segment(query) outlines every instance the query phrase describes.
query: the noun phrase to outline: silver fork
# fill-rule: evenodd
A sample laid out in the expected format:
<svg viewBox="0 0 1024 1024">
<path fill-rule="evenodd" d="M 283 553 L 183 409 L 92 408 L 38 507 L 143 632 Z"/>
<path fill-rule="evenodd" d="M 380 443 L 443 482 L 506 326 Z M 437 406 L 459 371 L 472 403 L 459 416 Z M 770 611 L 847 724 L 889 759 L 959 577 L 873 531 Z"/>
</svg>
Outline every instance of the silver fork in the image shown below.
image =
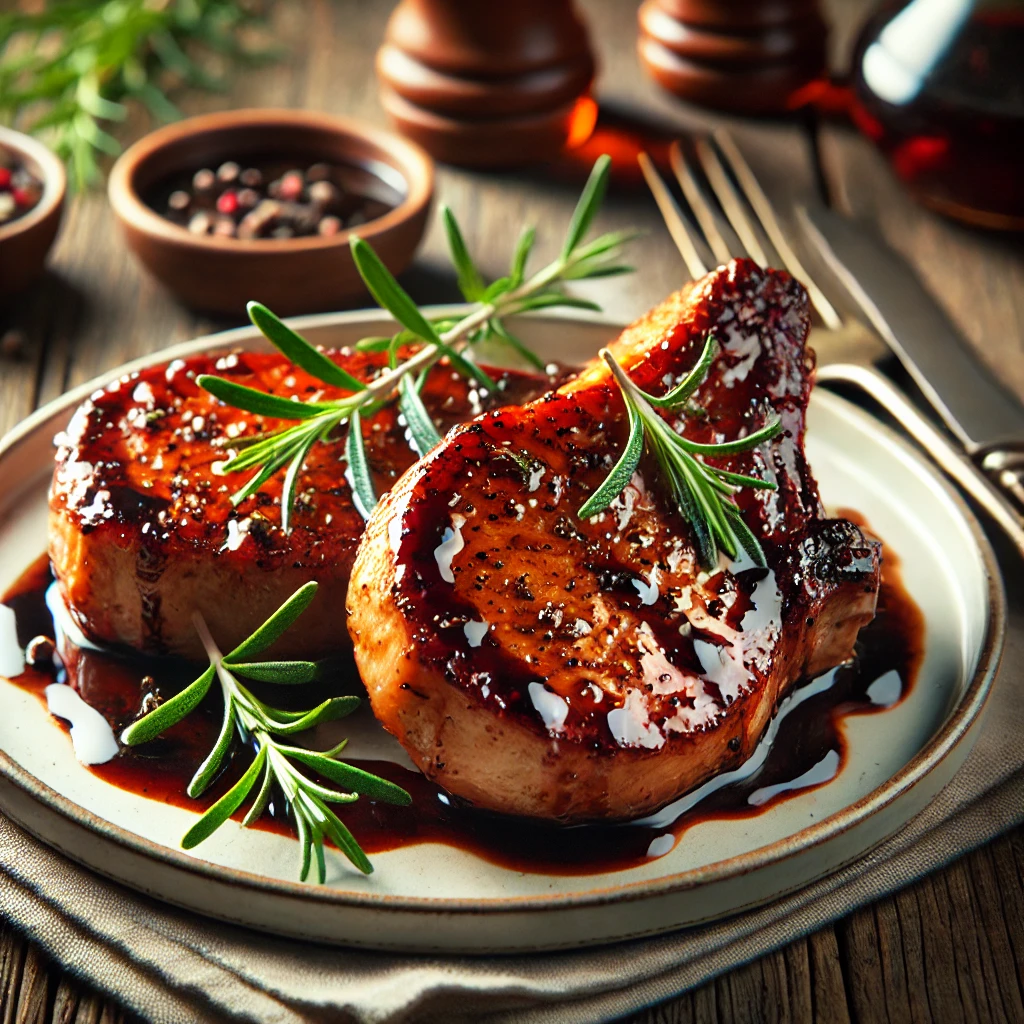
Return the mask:
<svg viewBox="0 0 1024 1024">
<path fill-rule="evenodd" d="M 787 237 L 768 198 L 732 138 L 724 130 L 716 130 L 712 139 L 696 138 L 695 149 L 702 172 L 727 221 L 749 256 L 762 266 L 771 266 L 748 208 L 778 255 L 782 266 L 804 285 L 822 324 L 812 327 L 810 341 L 817 354 L 816 380 L 820 383 L 843 383 L 856 386 L 884 408 L 920 444 L 942 470 L 979 503 L 1024 555 L 1024 523 L 973 461 L 942 432 L 879 367 L 892 353 L 884 341 L 859 320 L 841 315 L 803 265 Z M 686 221 L 670 190 L 645 152 L 638 157 L 644 177 L 691 276 L 696 280 L 710 270 L 700 250 L 705 245 L 718 265 L 735 256 L 720 227 L 720 217 L 684 158 L 678 142 L 670 148 L 670 165 L 699 229 L 699 233 Z M 734 185 L 722 158 L 739 187 Z"/>
</svg>

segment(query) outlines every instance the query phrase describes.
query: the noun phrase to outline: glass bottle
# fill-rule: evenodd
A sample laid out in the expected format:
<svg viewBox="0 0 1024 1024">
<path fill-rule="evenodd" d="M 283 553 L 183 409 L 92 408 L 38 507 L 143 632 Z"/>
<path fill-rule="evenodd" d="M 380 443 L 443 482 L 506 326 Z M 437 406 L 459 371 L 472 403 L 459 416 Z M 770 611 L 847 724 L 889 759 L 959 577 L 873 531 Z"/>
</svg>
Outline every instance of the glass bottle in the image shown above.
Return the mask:
<svg viewBox="0 0 1024 1024">
<path fill-rule="evenodd" d="M 867 23 L 856 45 L 853 62 L 854 117 L 861 129 L 881 147 L 894 169 L 920 201 L 946 215 L 983 227 L 1024 231 L 1024 0 L 912 0 L 900 5 L 887 4 Z"/>
</svg>

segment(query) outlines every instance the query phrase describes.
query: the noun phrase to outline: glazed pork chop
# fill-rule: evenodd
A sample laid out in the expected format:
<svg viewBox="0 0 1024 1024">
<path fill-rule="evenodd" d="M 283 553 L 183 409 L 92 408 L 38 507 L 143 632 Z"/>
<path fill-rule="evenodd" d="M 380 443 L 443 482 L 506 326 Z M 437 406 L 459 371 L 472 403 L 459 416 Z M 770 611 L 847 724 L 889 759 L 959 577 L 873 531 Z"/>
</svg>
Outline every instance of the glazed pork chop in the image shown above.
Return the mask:
<svg viewBox="0 0 1024 1024">
<path fill-rule="evenodd" d="M 340 618 L 356 548 L 364 527 L 345 478 L 344 439 L 314 446 L 298 484 L 298 504 L 288 536 L 280 528 L 282 472 L 234 509 L 229 497 L 250 475 L 215 476 L 212 464 L 225 459 L 231 441 L 259 430 L 271 431 L 286 424 L 226 406 L 195 385 L 197 375 L 209 372 L 275 394 L 327 400 L 343 394 L 306 375 L 277 353 L 238 353 L 222 356 L 198 355 L 127 375 L 91 395 L 59 438 L 50 501 L 50 557 L 63 599 L 87 636 L 101 643 L 124 645 L 143 652 L 201 659 L 204 655 L 190 617 L 198 610 L 225 651 L 236 645 L 301 585 L 314 578 L 321 588 L 314 603 L 273 648 L 278 657 L 316 658 L 350 650 L 348 635 Z M 548 377 L 514 373 L 496 374 L 501 391 L 485 398 L 446 366 L 436 366 L 423 389 L 424 403 L 445 427 L 471 418 L 489 406 L 531 398 L 552 386 Z M 363 423 L 368 458 L 379 491 L 387 488 L 416 460 L 393 408 Z M 386 364 L 386 356 L 347 351 L 327 353 L 361 380 L 371 380 Z"/>
<path fill-rule="evenodd" d="M 429 455 L 406 472 L 370 518 L 352 573 L 347 608 L 357 663 L 375 713 L 430 779 L 481 808 L 564 821 L 636 818 L 748 759 L 784 695 L 800 677 L 813 676 L 850 658 L 858 631 L 874 614 L 880 571 L 880 547 L 847 520 L 826 518 L 802 445 L 814 357 L 804 347 L 809 324 L 806 292 L 788 275 L 736 260 L 679 292 L 625 331 L 611 349 L 632 380 L 652 394 L 665 393 L 694 365 L 710 332 L 720 340 L 721 350 L 694 400 L 706 413 L 686 420 L 685 436 L 707 444 L 737 438 L 762 426 L 773 412 L 782 417 L 783 433 L 758 449 L 715 462 L 723 468 L 776 481 L 777 491 L 745 489 L 736 496 L 742 516 L 763 547 L 767 569 L 748 560 L 698 565 L 691 528 L 660 487 L 658 465 L 648 456 L 610 509 L 585 521 L 576 515 L 623 450 L 627 431 L 623 399 L 603 363 L 595 363 L 576 380 L 525 406 L 496 410 L 452 431 Z"/>
</svg>

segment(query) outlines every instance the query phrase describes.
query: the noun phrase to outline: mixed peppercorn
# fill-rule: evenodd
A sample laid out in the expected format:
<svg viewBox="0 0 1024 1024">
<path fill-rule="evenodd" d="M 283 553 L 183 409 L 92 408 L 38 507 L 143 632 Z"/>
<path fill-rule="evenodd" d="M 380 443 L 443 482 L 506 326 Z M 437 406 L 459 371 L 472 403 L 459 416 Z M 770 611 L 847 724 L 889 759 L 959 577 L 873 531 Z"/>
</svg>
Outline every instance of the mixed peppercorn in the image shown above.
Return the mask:
<svg viewBox="0 0 1024 1024">
<path fill-rule="evenodd" d="M 236 238 L 241 240 L 278 239 L 317 235 L 327 237 L 377 218 L 392 208 L 393 204 L 346 187 L 344 169 L 324 163 L 314 163 L 304 170 L 283 165 L 246 166 L 234 161 L 226 161 L 215 169 L 203 167 L 186 180 L 177 182 L 155 205 L 167 218 L 186 227 L 193 234 Z"/>
<path fill-rule="evenodd" d="M 16 154 L 0 146 L 0 226 L 25 215 L 37 205 L 42 195 L 43 185 L 21 161 Z"/>
</svg>

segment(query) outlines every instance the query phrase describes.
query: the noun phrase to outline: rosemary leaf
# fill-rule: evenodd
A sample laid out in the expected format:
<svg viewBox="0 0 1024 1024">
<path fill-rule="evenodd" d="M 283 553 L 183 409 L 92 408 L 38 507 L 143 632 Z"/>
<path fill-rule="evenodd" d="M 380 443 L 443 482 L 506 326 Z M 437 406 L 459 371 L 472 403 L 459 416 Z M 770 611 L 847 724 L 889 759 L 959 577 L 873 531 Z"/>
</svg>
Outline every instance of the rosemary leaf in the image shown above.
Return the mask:
<svg viewBox="0 0 1024 1024">
<path fill-rule="evenodd" d="M 524 278 L 526 265 L 534 244 L 536 233 L 534 226 L 527 226 L 521 233 L 516 245 L 511 265 L 510 280 L 513 288 L 518 288 L 522 283 Z"/>
<path fill-rule="evenodd" d="M 777 484 L 768 480 L 743 474 L 739 474 L 714 467 L 708 467 L 712 474 L 728 484 L 738 487 L 747 487 L 773 491 L 777 491 Z"/>
<path fill-rule="evenodd" d="M 263 781 L 256 797 L 242 821 L 243 826 L 249 826 L 263 814 L 269 804 L 274 776 L 268 757 L 264 762 Z"/>
<path fill-rule="evenodd" d="M 515 312 L 519 313 L 557 307 L 579 308 L 599 312 L 602 306 L 593 301 L 579 297 L 566 295 L 561 293 L 542 293 L 522 300 L 516 307 Z"/>
<path fill-rule="evenodd" d="M 356 351 L 375 353 L 389 350 L 393 340 L 393 337 L 373 336 L 360 339 L 355 346 Z"/>
<path fill-rule="evenodd" d="M 181 842 L 182 849 L 192 849 L 206 839 L 228 819 L 241 805 L 251 790 L 264 766 L 267 755 L 266 748 L 261 745 L 255 759 L 237 783 L 206 812 L 186 833 Z"/>
<path fill-rule="evenodd" d="M 333 407 L 324 403 L 304 402 L 267 393 L 215 375 L 203 374 L 196 378 L 196 384 L 229 406 L 267 417 L 295 420 L 312 418 L 326 411 L 331 411 Z"/>
<path fill-rule="evenodd" d="M 748 451 L 772 439 L 780 434 L 782 429 L 781 421 L 776 415 L 771 421 L 756 431 L 740 439 L 734 441 L 711 444 L 702 444 L 690 441 L 676 434 L 678 445 L 690 453 L 718 457 L 725 457 Z"/>
<path fill-rule="evenodd" d="M 281 499 L 281 529 L 287 535 L 291 530 L 291 517 L 295 508 L 298 476 L 313 445 L 318 439 L 317 434 L 312 433 L 301 442 L 291 459 L 283 481 Z"/>
<path fill-rule="evenodd" d="M 312 835 L 304 814 L 295 814 L 296 827 L 301 848 L 300 880 L 305 882 L 309 874 L 312 845 Z"/>
<path fill-rule="evenodd" d="M 620 249 L 626 244 L 642 235 L 642 232 L 630 229 L 605 233 L 588 243 L 580 246 L 573 252 L 573 260 L 578 261 L 588 260 L 598 256 L 608 254 Z"/>
<path fill-rule="evenodd" d="M 206 790 L 221 769 L 234 736 L 235 712 L 231 699 L 227 699 L 225 703 L 221 728 L 212 749 L 196 771 L 188 785 L 186 791 L 190 797 L 197 798 Z"/>
<path fill-rule="evenodd" d="M 322 382 L 353 392 L 364 390 L 365 385 L 318 350 L 282 321 L 266 307 L 257 302 L 248 302 L 247 311 L 251 321 L 272 344 L 276 347 L 292 362 Z"/>
<path fill-rule="evenodd" d="M 411 378 L 406 376 L 401 379 L 399 388 L 400 394 L 399 407 L 406 420 L 412 445 L 418 456 L 422 458 L 441 440 L 440 436 Z"/>
<path fill-rule="evenodd" d="M 589 260 L 580 262 L 569 268 L 564 276 L 567 280 L 591 279 L 621 275 L 634 272 L 636 268 L 628 265 Z"/>
<path fill-rule="evenodd" d="M 230 499 L 233 506 L 237 506 L 247 498 L 258 491 L 266 481 L 276 473 L 286 461 L 274 458 L 269 461 L 238 490 L 231 495 Z M 233 459 L 228 465 L 228 469 L 241 469 L 241 466 L 237 466 Z"/>
<path fill-rule="evenodd" d="M 766 562 L 763 551 L 757 539 L 747 525 L 736 505 L 729 501 L 724 507 L 739 542 L 744 551 L 758 567 L 766 567 Z"/>
<path fill-rule="evenodd" d="M 310 793 L 314 793 L 326 802 L 341 803 L 352 803 L 359 801 L 359 794 L 353 793 L 347 793 L 331 789 L 303 776 L 303 788 Z"/>
<path fill-rule="evenodd" d="M 325 858 L 323 844 L 322 822 L 317 822 L 317 827 L 313 832 L 313 847 L 317 861 L 317 875 L 319 883 L 322 884 L 326 881 L 326 875 Z M 310 799 L 308 802 L 312 811 L 313 816 L 318 818 L 326 815 L 316 815 L 317 808 Z"/>
<path fill-rule="evenodd" d="M 441 346 L 443 342 L 431 323 L 425 318 L 412 300 L 387 269 L 370 246 L 358 236 L 353 236 L 350 241 L 351 252 L 358 271 L 371 294 L 381 307 L 390 312 L 396 320 L 415 335 L 429 343 Z"/>
<path fill-rule="evenodd" d="M 481 301 L 485 303 L 492 303 L 497 299 L 511 290 L 512 286 L 512 279 L 509 277 L 501 277 L 492 282 L 487 288 L 481 298 Z"/>
<path fill-rule="evenodd" d="M 475 379 L 486 389 L 493 390 L 495 385 L 492 379 L 481 369 L 460 355 L 440 337 L 435 328 L 423 315 L 412 300 L 387 269 L 370 246 L 360 238 L 353 236 L 350 241 L 350 246 L 357 269 L 368 289 L 380 306 L 392 314 L 396 320 L 417 337 L 437 347 L 463 376 Z"/>
<path fill-rule="evenodd" d="M 349 859 L 360 871 L 367 875 L 373 872 L 372 865 L 351 833 L 332 810 L 321 800 L 315 796 L 311 796 L 324 818 L 322 826 L 332 841 Z"/>
<path fill-rule="evenodd" d="M 151 740 L 187 716 L 203 701 L 215 678 L 215 670 L 211 665 L 196 680 L 173 697 L 164 702 L 143 718 L 131 724 L 122 731 L 121 740 L 126 745 L 135 746 Z"/>
<path fill-rule="evenodd" d="M 271 646 L 296 620 L 308 606 L 316 594 L 318 585 L 315 581 L 309 581 L 297 590 L 250 636 L 224 658 L 225 663 L 234 662 L 261 652 Z"/>
<path fill-rule="evenodd" d="M 645 392 L 642 393 L 648 403 L 657 408 L 673 409 L 683 406 L 706 378 L 719 350 L 718 342 L 713 336 L 709 336 L 706 341 L 702 353 L 697 362 L 682 381 L 661 397 L 652 396 Z"/>
<path fill-rule="evenodd" d="M 402 806 L 411 805 L 411 797 L 404 789 L 384 779 L 355 767 L 306 749 L 293 747 L 281 747 L 280 749 L 293 759 L 307 765 L 319 774 L 344 787 L 371 798 Z"/>
<path fill-rule="evenodd" d="M 611 168 L 611 157 L 602 154 L 597 160 L 589 176 L 570 221 L 562 251 L 562 259 L 569 259 L 585 235 L 603 199 L 607 186 Z"/>
<path fill-rule="evenodd" d="M 486 286 L 468 251 L 463 235 L 450 208 L 446 204 L 442 209 L 442 217 L 444 224 L 460 291 L 465 299 L 470 302 L 476 302 L 484 293 Z"/>
<path fill-rule="evenodd" d="M 644 429 L 642 419 L 632 404 L 627 403 L 627 410 L 629 418 L 629 433 L 625 449 L 613 469 L 599 487 L 580 508 L 577 514 L 582 519 L 591 517 L 605 510 L 624 488 L 636 470 L 643 452 L 644 440 Z"/>
<path fill-rule="evenodd" d="M 230 668 L 233 673 L 255 681 L 284 685 L 298 685 L 314 681 L 320 677 L 320 663 L 312 661 L 244 662 L 231 661 Z M 224 659 L 226 665 L 229 659 Z"/>
<path fill-rule="evenodd" d="M 268 731 L 276 735 L 290 736 L 315 727 L 323 723 L 340 719 L 350 714 L 360 703 L 359 698 L 350 696 L 342 696 L 328 699 L 301 716 L 285 724 L 268 717 L 263 723 Z"/>
<path fill-rule="evenodd" d="M 353 504 L 364 519 L 368 519 L 378 500 L 367 461 L 360 415 L 357 409 L 351 415 L 346 443 L 347 477 L 352 490 Z"/>
<path fill-rule="evenodd" d="M 546 368 L 545 362 L 517 338 L 508 331 L 501 320 L 494 318 L 488 324 L 490 330 L 493 335 L 508 345 L 522 358 L 540 372 L 545 372 Z"/>
</svg>

